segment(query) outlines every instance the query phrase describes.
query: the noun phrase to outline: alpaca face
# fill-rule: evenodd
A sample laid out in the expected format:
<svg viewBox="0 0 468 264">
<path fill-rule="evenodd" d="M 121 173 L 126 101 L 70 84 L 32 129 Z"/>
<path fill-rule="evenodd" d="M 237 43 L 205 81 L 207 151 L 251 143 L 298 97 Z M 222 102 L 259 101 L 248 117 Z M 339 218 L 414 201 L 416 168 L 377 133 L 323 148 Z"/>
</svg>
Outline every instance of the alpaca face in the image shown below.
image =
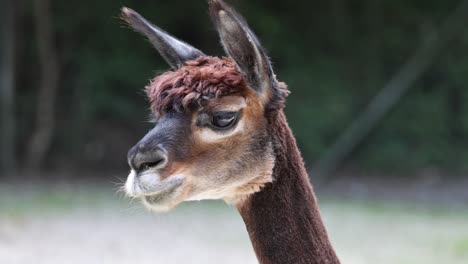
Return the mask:
<svg viewBox="0 0 468 264">
<path fill-rule="evenodd" d="M 239 202 L 249 194 L 258 191 L 264 183 L 271 182 L 271 173 L 274 161 L 270 139 L 267 132 L 267 121 L 263 114 L 263 107 L 255 93 L 251 93 L 245 97 L 241 96 L 227 96 L 208 101 L 205 107 L 201 111 L 187 112 L 167 112 L 159 117 L 154 128 L 138 143 L 129 151 L 128 158 L 131 170 L 125 186 L 126 193 L 131 196 L 141 198 L 145 205 L 151 209 L 158 211 L 168 210 L 186 200 L 223 199 L 232 203 Z"/>
<path fill-rule="evenodd" d="M 169 35 L 129 8 L 122 8 L 122 17 L 132 28 L 146 36 L 173 69 L 155 78 L 146 90 L 156 122 L 154 128 L 128 152 L 128 160 L 131 170 L 125 185 L 125 191 L 129 196 L 140 198 L 147 207 L 156 211 L 167 211 L 184 201 L 208 199 L 223 199 L 230 203 L 238 204 L 251 194 L 257 192 L 267 183 L 272 182 L 272 172 L 275 160 L 269 125 L 269 120 L 282 109 L 288 92 L 285 85 L 277 81 L 265 52 L 260 45 L 258 40 L 241 17 L 221 0 L 210 0 L 210 14 L 219 33 L 221 42 L 229 58 L 208 57 L 197 49 Z"/>
</svg>

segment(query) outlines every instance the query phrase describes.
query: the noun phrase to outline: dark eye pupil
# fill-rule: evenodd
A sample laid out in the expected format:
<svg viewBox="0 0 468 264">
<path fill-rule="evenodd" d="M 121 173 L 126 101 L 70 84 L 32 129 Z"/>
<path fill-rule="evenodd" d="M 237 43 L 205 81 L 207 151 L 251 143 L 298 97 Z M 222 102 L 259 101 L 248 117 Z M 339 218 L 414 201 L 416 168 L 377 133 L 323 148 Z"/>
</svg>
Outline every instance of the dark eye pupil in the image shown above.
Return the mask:
<svg viewBox="0 0 468 264">
<path fill-rule="evenodd" d="M 213 115 L 212 121 L 212 125 L 219 128 L 226 128 L 233 124 L 236 119 L 237 116 L 235 112 L 233 113 L 230 112 L 226 113 L 221 113 Z"/>
</svg>

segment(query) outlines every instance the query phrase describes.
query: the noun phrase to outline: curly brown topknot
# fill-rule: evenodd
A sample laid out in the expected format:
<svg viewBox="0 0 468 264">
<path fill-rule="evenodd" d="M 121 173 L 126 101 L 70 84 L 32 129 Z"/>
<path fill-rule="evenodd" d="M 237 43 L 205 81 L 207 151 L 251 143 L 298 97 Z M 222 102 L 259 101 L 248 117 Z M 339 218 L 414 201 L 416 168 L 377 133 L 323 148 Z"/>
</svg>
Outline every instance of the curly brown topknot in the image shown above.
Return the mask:
<svg viewBox="0 0 468 264">
<path fill-rule="evenodd" d="M 156 77 L 151 82 L 146 88 L 146 92 L 150 102 L 151 110 L 158 114 L 173 110 L 181 112 L 188 111 L 192 111 L 201 108 L 205 103 L 208 100 L 228 95 L 241 94 L 248 86 L 240 72 L 236 69 L 234 61 L 230 58 L 204 57 L 199 57 L 198 59 L 186 62 L 186 65 L 175 71 L 170 71 Z"/>
</svg>

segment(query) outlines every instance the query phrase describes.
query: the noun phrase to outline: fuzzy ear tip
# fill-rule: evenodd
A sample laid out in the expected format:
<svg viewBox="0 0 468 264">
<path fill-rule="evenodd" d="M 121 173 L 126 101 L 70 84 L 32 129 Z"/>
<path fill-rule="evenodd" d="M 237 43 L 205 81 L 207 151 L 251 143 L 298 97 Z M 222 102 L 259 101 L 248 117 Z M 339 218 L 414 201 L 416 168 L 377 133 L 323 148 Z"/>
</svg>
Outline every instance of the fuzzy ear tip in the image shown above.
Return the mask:
<svg viewBox="0 0 468 264">
<path fill-rule="evenodd" d="M 133 12 L 133 10 L 129 8 L 124 6 L 124 7 L 121 8 L 121 14 L 124 16 L 128 16 L 135 12 L 134 10 Z"/>
<path fill-rule="evenodd" d="M 209 12 L 215 24 L 218 25 L 220 22 L 220 20 L 224 19 L 229 16 L 229 15 L 231 11 L 230 7 L 222 0 L 209 0 Z"/>
<path fill-rule="evenodd" d="M 134 28 L 138 26 L 140 24 L 146 20 L 138 13 L 134 10 L 125 6 L 121 8 L 121 12 L 120 17 L 123 21 L 127 23 L 130 27 Z"/>
<path fill-rule="evenodd" d="M 128 22 L 131 18 L 131 17 L 136 15 L 136 12 L 133 10 L 129 8 L 124 6 L 124 7 L 121 8 L 121 16 L 120 14 L 121 19 L 122 19 Z"/>
<path fill-rule="evenodd" d="M 223 1 L 219 0 L 209 0 L 209 7 L 211 11 L 218 13 L 218 11 L 224 10 L 223 9 L 223 5 L 225 5 L 225 3 Z"/>
</svg>

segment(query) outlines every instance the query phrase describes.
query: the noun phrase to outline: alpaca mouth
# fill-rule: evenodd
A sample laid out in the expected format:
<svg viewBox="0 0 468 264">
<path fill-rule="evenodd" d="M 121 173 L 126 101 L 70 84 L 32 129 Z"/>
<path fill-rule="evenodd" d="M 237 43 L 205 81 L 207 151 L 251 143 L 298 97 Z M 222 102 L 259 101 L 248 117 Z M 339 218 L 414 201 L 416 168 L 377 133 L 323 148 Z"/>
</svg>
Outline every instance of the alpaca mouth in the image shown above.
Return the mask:
<svg viewBox="0 0 468 264">
<path fill-rule="evenodd" d="M 182 186 L 183 180 L 178 180 L 174 181 L 171 181 L 170 184 L 165 184 L 163 188 L 161 188 L 156 192 L 152 192 L 148 194 L 145 194 L 140 197 L 143 204 L 149 209 L 156 212 L 164 212 L 168 211 L 174 207 L 181 202 L 179 198 L 182 191 Z"/>
<path fill-rule="evenodd" d="M 154 174 L 151 175 L 147 174 L 146 177 L 129 177 L 125 186 L 126 192 L 128 196 L 141 199 L 144 206 L 153 211 L 158 212 L 165 212 L 175 207 L 180 201 L 180 195 L 183 189 L 184 177 L 180 175 L 174 175 L 162 181 Z"/>
<path fill-rule="evenodd" d="M 148 182 L 148 181 L 141 180 L 134 182 L 141 191 L 141 197 L 160 197 L 172 192 L 183 184 L 184 178 L 177 175 L 178 176 L 169 177 L 168 179 L 161 181 L 156 181 L 158 180 Z"/>
<path fill-rule="evenodd" d="M 128 177 L 124 187 L 126 194 L 131 197 L 138 198 L 146 199 L 149 203 L 156 203 L 162 200 L 164 196 L 169 196 L 173 193 L 180 187 L 181 187 L 184 181 L 184 177 L 181 175 L 176 175 L 168 177 L 167 179 L 161 180 L 159 175 L 151 172 L 145 173 L 141 175 L 137 175 L 133 170 Z"/>
</svg>

